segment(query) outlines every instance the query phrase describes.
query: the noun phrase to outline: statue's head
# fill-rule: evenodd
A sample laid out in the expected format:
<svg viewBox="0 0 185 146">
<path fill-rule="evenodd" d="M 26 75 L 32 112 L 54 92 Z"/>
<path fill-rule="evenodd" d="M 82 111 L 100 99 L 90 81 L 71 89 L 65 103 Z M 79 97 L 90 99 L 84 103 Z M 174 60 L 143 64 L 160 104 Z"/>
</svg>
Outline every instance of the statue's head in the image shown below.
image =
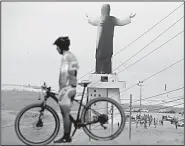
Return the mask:
<svg viewBox="0 0 185 146">
<path fill-rule="evenodd" d="M 110 13 L 110 5 L 108 4 L 103 4 L 101 10 L 101 14 L 104 15 L 109 15 Z"/>
</svg>

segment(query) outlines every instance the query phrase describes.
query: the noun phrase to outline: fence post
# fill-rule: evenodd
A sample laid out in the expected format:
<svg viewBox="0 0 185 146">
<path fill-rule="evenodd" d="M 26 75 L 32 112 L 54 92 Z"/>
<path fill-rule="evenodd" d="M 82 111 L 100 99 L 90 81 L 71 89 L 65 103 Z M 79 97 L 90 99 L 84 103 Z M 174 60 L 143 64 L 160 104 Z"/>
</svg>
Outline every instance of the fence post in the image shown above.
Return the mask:
<svg viewBox="0 0 185 146">
<path fill-rule="evenodd" d="M 86 105 L 89 101 L 89 90 L 87 88 L 87 96 Z M 91 111 L 89 111 L 87 117 L 88 115 L 88 121 L 90 119 L 91 122 Z M 89 125 L 89 128 L 91 132 L 91 125 Z M 89 135 L 89 141 L 91 141 L 91 137 Z"/>
<path fill-rule="evenodd" d="M 111 106 L 111 134 L 113 134 L 113 103 Z"/>
<path fill-rule="evenodd" d="M 132 107 L 132 94 L 130 94 L 130 114 L 129 118 L 130 116 L 129 127 L 129 139 L 131 139 L 131 122 L 132 118 L 131 120 Z"/>
</svg>

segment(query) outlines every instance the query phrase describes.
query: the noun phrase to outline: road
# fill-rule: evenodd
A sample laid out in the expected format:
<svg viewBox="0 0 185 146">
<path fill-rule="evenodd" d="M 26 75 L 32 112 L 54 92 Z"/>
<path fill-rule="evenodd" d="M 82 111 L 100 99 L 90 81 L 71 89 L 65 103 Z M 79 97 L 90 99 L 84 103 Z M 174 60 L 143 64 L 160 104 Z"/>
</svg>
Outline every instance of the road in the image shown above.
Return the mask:
<svg viewBox="0 0 185 146">
<path fill-rule="evenodd" d="M 164 122 L 164 126 L 162 127 L 161 125 L 157 125 L 157 128 L 154 128 L 154 126 L 148 127 L 148 129 L 144 129 L 143 127 L 136 128 L 136 124 L 132 124 L 132 137 L 130 141 L 129 138 L 129 132 L 128 121 L 123 131 L 120 136 L 113 140 L 109 141 L 96 141 L 91 139 L 86 135 L 82 129 L 78 130 L 73 139 L 72 143 L 66 144 L 65 145 L 94 145 L 111 145 L 109 144 L 116 145 L 136 145 L 140 144 L 142 145 L 144 144 L 149 145 L 151 144 L 156 145 L 156 144 L 183 145 L 184 143 L 184 128 L 182 127 L 177 128 L 179 129 L 175 129 L 174 125 L 172 125 L 168 122 Z M 1 110 L 2 116 L 2 122 L 1 129 L 2 135 L 1 133 L 2 139 L 2 143 L 0 144 L 7 145 L 24 145 L 17 137 L 15 132 L 14 130 L 14 126 L 15 115 L 16 111 L 5 110 Z M 62 130 L 61 129 L 56 139 L 58 139 L 62 134 Z M 50 143 L 50 145 L 62 145 L 60 144 L 56 144 Z"/>
</svg>

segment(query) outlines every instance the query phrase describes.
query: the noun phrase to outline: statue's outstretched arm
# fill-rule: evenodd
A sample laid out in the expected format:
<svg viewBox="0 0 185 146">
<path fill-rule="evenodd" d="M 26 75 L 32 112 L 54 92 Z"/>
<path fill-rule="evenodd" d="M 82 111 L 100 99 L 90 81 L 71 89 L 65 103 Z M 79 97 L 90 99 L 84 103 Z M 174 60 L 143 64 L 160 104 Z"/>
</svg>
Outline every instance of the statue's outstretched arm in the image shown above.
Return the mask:
<svg viewBox="0 0 185 146">
<path fill-rule="evenodd" d="M 97 26 L 98 24 L 98 20 L 94 18 L 89 17 L 86 13 L 86 17 L 88 18 L 88 23 L 94 26 Z"/>
<path fill-rule="evenodd" d="M 131 12 L 130 16 L 129 16 L 126 18 L 122 20 L 115 17 L 114 18 L 115 26 L 123 26 L 128 24 L 131 23 L 131 18 L 134 18 L 136 14 L 132 14 Z"/>
</svg>

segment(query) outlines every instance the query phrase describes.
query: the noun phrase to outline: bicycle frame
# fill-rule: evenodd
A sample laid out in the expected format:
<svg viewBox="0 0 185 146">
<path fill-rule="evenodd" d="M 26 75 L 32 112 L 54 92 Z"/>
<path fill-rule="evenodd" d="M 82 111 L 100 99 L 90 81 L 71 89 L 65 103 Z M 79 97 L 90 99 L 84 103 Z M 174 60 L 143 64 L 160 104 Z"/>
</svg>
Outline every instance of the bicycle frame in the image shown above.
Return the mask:
<svg viewBox="0 0 185 146">
<path fill-rule="evenodd" d="M 78 111 L 76 119 L 75 120 L 71 114 L 69 116 L 72 123 L 73 123 L 75 128 L 73 132 L 71 137 L 74 136 L 75 133 L 77 129 L 81 128 L 81 127 L 95 123 L 99 122 L 98 121 L 98 120 L 90 122 L 85 123 L 81 123 L 81 119 L 80 114 L 82 106 L 84 107 L 82 108 L 86 108 L 86 106 L 82 103 L 84 98 L 85 91 L 87 86 L 84 86 L 81 98 L 80 100 L 73 99 L 73 101 L 77 102 L 79 105 Z M 43 114 L 44 108 L 46 104 L 47 99 L 50 97 L 56 102 L 57 102 L 58 105 L 59 103 L 57 96 L 56 98 L 56 93 L 54 93 L 50 91 L 52 89 L 50 88 L 51 87 L 47 88 L 46 94 L 44 98 L 44 101 L 40 104 L 42 104 L 41 115 L 39 116 L 39 120 L 42 115 Z M 87 98 L 86 105 L 88 102 L 88 96 Z"/>
</svg>

